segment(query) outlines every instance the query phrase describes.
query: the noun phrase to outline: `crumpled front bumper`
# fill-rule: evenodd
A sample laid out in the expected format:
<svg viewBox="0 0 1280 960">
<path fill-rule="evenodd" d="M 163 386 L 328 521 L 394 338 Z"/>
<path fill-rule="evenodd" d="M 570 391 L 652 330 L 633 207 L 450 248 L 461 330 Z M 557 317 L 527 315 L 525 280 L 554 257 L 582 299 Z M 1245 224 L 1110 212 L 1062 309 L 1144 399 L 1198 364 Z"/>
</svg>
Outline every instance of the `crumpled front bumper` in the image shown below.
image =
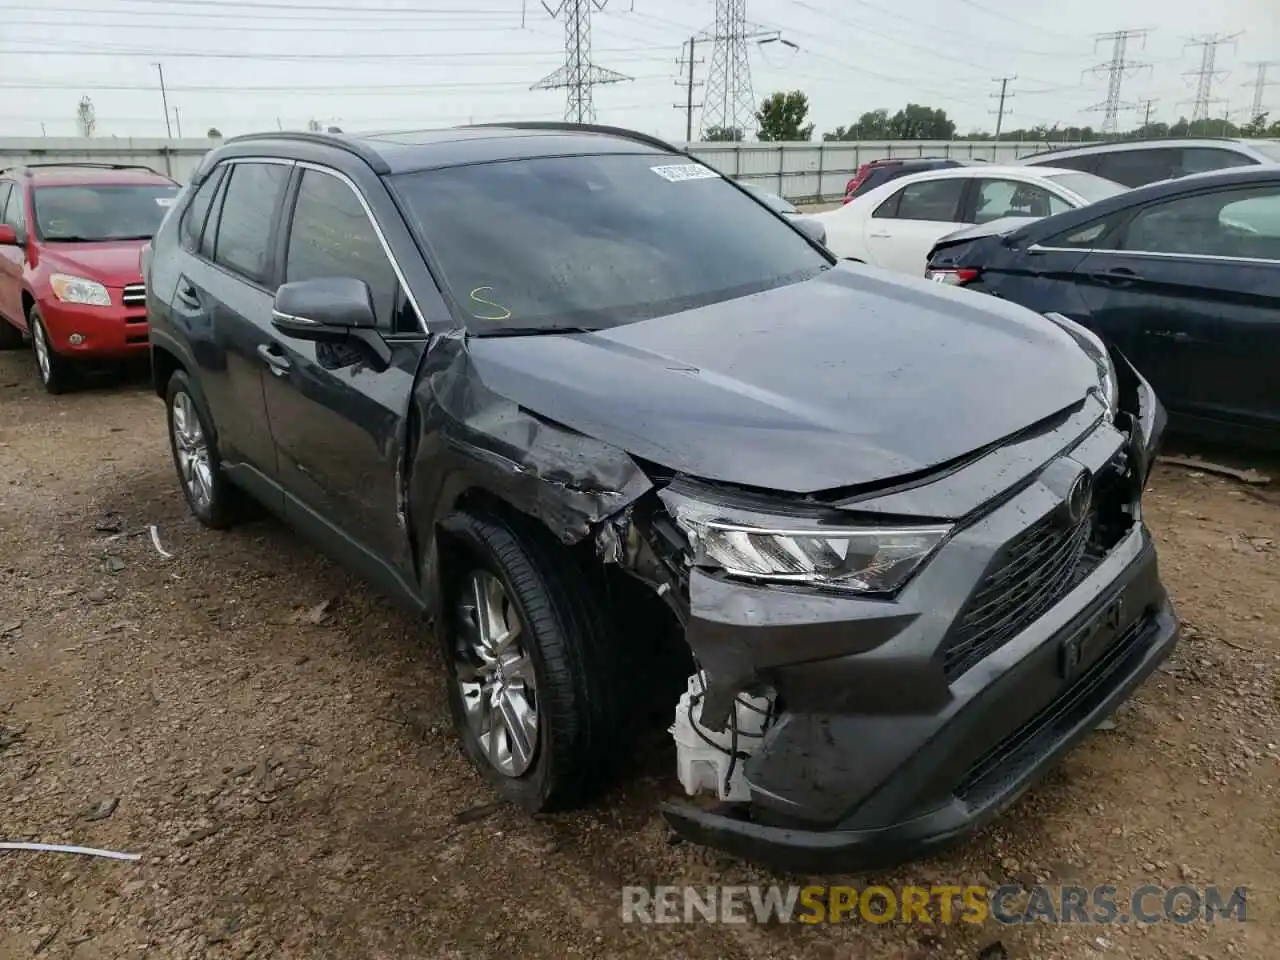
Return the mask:
<svg viewBox="0 0 1280 960">
<path fill-rule="evenodd" d="M 815 872 L 886 866 L 921 857 L 970 834 L 1014 801 L 1139 686 L 1177 644 L 1178 620 L 1160 579 L 1154 544 L 1140 517 L 1097 565 L 1041 616 L 958 676 L 943 673 L 944 640 L 999 549 L 1051 505 L 1052 493 L 1034 480 L 959 531 L 892 602 L 823 595 L 732 581 L 699 570 L 691 574 L 688 640 L 710 675 L 731 691 L 757 681 L 772 687 L 782 705 L 782 716 L 743 767 L 752 798 L 747 817 L 672 802 L 663 805 L 664 816 L 678 835 L 778 869 Z M 1094 469 L 1120 453 L 1128 457 L 1136 502 L 1164 430 L 1164 412 L 1146 383 L 1129 368 L 1124 371 L 1129 441 L 1105 423 L 1067 453 Z"/>
</svg>

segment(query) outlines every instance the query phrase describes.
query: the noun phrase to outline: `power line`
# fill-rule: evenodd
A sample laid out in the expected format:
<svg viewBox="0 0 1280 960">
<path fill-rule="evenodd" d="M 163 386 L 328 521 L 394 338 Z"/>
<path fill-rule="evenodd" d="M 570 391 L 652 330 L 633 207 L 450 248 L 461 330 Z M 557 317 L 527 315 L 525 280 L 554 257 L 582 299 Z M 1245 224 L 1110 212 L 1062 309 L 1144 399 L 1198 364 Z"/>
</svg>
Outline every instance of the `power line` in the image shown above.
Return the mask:
<svg viewBox="0 0 1280 960">
<path fill-rule="evenodd" d="M 590 32 L 592 10 L 603 10 L 608 0 L 561 0 L 554 10 L 543 1 L 543 6 L 554 19 L 564 15 L 565 31 L 565 61 L 562 66 L 534 84 L 530 89 L 566 89 L 565 120 L 581 123 L 591 123 L 596 120 L 592 92 L 596 85 L 616 83 L 632 79 L 621 73 L 594 65 L 592 61 Z"/>
<path fill-rule="evenodd" d="M 1131 109 L 1136 105 L 1122 102 L 1120 97 L 1122 82 L 1126 76 L 1150 65 L 1145 63 L 1138 63 L 1127 59 L 1129 41 L 1140 40 L 1145 46 L 1145 38 L 1151 31 L 1147 29 L 1137 30 L 1123 30 L 1098 35 L 1095 39 L 1095 50 L 1097 44 L 1108 42 L 1112 43 L 1112 56 L 1110 60 L 1090 68 L 1086 73 L 1097 73 L 1106 72 L 1108 76 L 1108 89 L 1105 101 L 1086 108 L 1090 111 L 1102 111 L 1104 116 L 1101 129 L 1105 133 L 1118 133 L 1118 114 L 1121 109 Z"/>
<path fill-rule="evenodd" d="M 185 7 L 227 9 L 244 9 L 249 11 L 272 10 L 313 13 L 320 12 L 352 15 L 356 10 L 361 18 L 367 13 L 395 14 L 401 16 L 414 16 L 448 14 L 467 16 L 482 15 L 507 15 L 507 10 L 488 10 L 463 7 L 450 9 L 423 10 L 401 6 L 370 6 L 345 4 L 287 3 L 258 0 L 251 2 L 244 0 L 125 0 L 132 4 L 171 7 Z M 145 13 L 146 11 L 119 10 L 121 14 Z M 513 17 L 518 11 L 513 2 L 508 13 Z M 93 12 L 103 12 L 98 6 Z M 42 4 L 41 9 L 50 9 Z"/>
<path fill-rule="evenodd" d="M 995 113 L 997 118 L 994 139 L 999 141 L 1002 130 L 1004 117 L 1006 112 L 1005 107 L 1007 98 L 1011 98 L 1012 94 L 1007 93 L 1008 84 L 1012 81 L 1017 79 L 1016 74 L 992 79 L 1001 85 L 998 94 L 990 94 L 994 98 L 998 98 L 998 107 Z"/>
<path fill-rule="evenodd" d="M 524 81 L 445 81 L 429 84 L 403 85 L 399 84 L 351 85 L 309 85 L 299 86 L 283 85 L 168 85 L 168 91 L 186 93 L 251 93 L 264 92 L 331 96 L 335 94 L 388 96 L 401 94 L 416 96 L 444 89 L 464 89 L 487 90 L 509 96 L 511 88 L 528 88 Z M 0 89 L 82 91 L 87 84 L 61 81 L 43 82 L 0 81 Z M 94 83 L 90 84 L 95 93 L 101 91 L 157 91 L 155 84 Z M 665 73 L 632 78 L 638 81 L 669 81 L 671 77 Z"/>
<path fill-rule="evenodd" d="M 1195 37 L 1188 41 L 1187 47 L 1201 47 L 1201 65 L 1199 71 L 1190 71 L 1185 75 L 1197 77 L 1196 95 L 1193 101 L 1192 122 L 1209 119 L 1212 105 L 1223 101 L 1212 96 L 1213 81 L 1216 77 L 1226 76 L 1228 72 L 1215 69 L 1217 48 L 1228 43 L 1234 44 L 1235 39 L 1241 32 L 1233 34 L 1211 34 Z"/>
<path fill-rule="evenodd" d="M 201 24 L 198 28 L 199 32 L 214 31 L 231 31 L 242 35 L 266 32 L 312 33 L 317 32 L 344 33 L 403 34 L 407 31 L 404 24 L 369 25 L 365 24 L 334 25 L 330 23 L 316 24 L 313 18 L 308 18 L 306 23 L 295 23 L 247 26 L 243 23 L 221 24 Z M 425 24 L 421 26 L 433 34 L 443 32 L 464 32 L 477 33 L 495 31 L 520 31 L 518 24 L 505 25 L 491 24 L 469 26 L 454 24 Z M 184 25 L 163 23 L 129 24 L 128 31 L 170 31 L 182 29 Z M 76 18 L 75 27 L 106 28 L 119 28 L 123 25 L 117 20 L 83 20 Z M 28 20 L 11 22 L 12 26 L 67 27 L 66 20 Z M 11 41 L 25 39 L 18 37 L 10 37 Z M 178 14 L 182 18 L 188 15 Z"/>
<path fill-rule="evenodd" d="M 1256 69 L 1256 75 L 1254 80 L 1242 85 L 1247 86 L 1253 85 L 1253 96 L 1249 121 L 1255 121 L 1268 113 L 1264 109 L 1264 100 L 1266 87 L 1274 85 L 1280 85 L 1280 81 L 1269 81 L 1267 77 L 1268 69 L 1274 66 L 1280 66 L 1280 61 L 1263 61 L 1249 64 Z"/>
<path fill-rule="evenodd" d="M 694 104 L 694 89 L 704 85 L 700 82 L 695 82 L 695 66 L 705 61 L 695 59 L 696 42 L 698 38 L 692 35 L 682 46 L 681 58 L 676 61 L 683 71 L 687 69 L 687 75 L 683 83 L 686 90 L 686 104 L 675 104 L 674 109 L 684 110 L 686 114 L 686 141 L 690 143 L 693 139 L 693 117 L 695 106 L 701 108 L 702 104 Z M 688 53 L 686 58 L 684 53 L 687 46 Z M 677 86 L 681 85 L 682 81 L 676 81 Z"/>
</svg>

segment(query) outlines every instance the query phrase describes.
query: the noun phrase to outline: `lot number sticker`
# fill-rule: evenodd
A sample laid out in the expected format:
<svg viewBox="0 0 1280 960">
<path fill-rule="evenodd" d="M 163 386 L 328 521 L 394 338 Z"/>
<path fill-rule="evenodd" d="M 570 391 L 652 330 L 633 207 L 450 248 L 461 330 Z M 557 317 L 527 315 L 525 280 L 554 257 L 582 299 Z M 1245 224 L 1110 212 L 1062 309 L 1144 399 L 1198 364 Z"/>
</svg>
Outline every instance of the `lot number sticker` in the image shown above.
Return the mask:
<svg viewBox="0 0 1280 960">
<path fill-rule="evenodd" d="M 158 206 L 166 208 L 171 207 L 174 202 L 174 198 L 170 197 L 159 197 L 154 199 Z"/>
<path fill-rule="evenodd" d="M 690 180 L 715 179 L 721 175 L 700 163 L 654 166 L 649 169 L 670 182 L 680 182 Z"/>
</svg>

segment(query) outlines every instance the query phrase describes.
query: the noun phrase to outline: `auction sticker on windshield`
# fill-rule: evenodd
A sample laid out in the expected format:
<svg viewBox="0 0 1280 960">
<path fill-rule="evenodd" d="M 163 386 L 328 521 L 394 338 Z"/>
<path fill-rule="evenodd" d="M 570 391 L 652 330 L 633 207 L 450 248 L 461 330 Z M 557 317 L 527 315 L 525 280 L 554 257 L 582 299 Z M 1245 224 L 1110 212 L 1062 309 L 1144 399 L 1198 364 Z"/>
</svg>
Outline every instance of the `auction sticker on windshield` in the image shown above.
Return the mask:
<svg viewBox="0 0 1280 960">
<path fill-rule="evenodd" d="M 719 174 L 710 168 L 698 163 L 690 164 L 664 165 L 649 168 L 654 172 L 670 182 L 679 182 L 689 180 L 711 179 L 719 178 Z"/>
</svg>

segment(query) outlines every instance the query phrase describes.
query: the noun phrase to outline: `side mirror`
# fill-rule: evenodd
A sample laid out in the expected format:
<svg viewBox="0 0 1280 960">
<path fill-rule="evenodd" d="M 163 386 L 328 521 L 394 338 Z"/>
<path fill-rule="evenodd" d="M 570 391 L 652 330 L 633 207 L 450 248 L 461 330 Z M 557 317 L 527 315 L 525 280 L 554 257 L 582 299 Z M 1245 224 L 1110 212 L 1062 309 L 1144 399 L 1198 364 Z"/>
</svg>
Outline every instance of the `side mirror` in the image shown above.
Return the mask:
<svg viewBox="0 0 1280 960">
<path fill-rule="evenodd" d="M 794 226 L 810 239 L 817 243 L 825 246 L 827 238 L 825 228 L 821 222 L 810 217 L 801 216 L 793 219 Z"/>
<path fill-rule="evenodd" d="M 344 277 L 313 279 L 286 283 L 279 287 L 274 299 L 272 318 L 273 325 L 284 334 L 302 339 L 317 340 L 344 339 L 351 329 L 372 328 L 376 326 L 375 313 L 370 289 L 364 281 Z"/>
<path fill-rule="evenodd" d="M 16 230 L 10 225 L 4 224 L 0 224 L 0 246 L 18 246 L 20 245 Z"/>
<path fill-rule="evenodd" d="M 390 349 L 376 328 L 376 315 L 370 288 L 364 281 L 353 278 L 321 278 L 285 283 L 276 291 L 272 313 L 272 324 L 281 333 L 292 338 L 321 343 L 339 344 L 344 343 L 361 344 L 372 352 L 385 369 L 392 359 Z"/>
</svg>

